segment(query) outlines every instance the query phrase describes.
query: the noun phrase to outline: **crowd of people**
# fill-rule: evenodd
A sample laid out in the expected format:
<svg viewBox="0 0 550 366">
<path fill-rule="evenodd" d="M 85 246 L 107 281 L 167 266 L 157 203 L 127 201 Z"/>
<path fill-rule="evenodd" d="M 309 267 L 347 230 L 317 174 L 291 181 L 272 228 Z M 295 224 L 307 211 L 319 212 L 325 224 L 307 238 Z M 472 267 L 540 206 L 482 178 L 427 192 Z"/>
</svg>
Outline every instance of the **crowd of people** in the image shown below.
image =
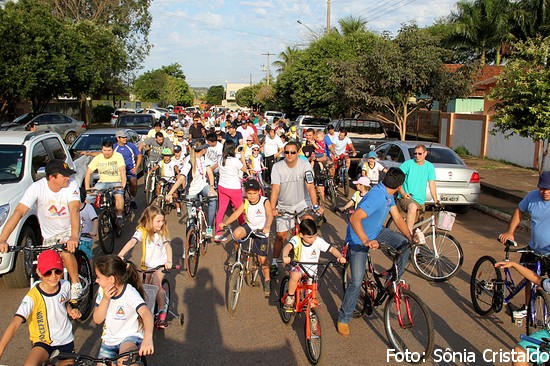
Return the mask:
<svg viewBox="0 0 550 366">
<path fill-rule="evenodd" d="M 416 145 L 413 158 L 398 168 L 385 169 L 377 161 L 376 154 L 370 153 L 360 176 L 354 183 L 358 190 L 341 210 L 352 208 L 345 240 L 349 247 L 347 257 L 343 258 L 337 247 L 318 236 L 319 221 L 314 216 L 324 216 L 323 197 L 319 183 L 321 166 L 333 174 L 335 161 L 348 165 L 355 149 L 345 130 L 335 132 L 332 126 L 322 131 L 307 129 L 302 138 L 287 121 L 275 119 L 269 124 L 262 116 L 231 113 L 216 115 L 189 115 L 164 125 L 157 123 L 139 147 L 129 143 L 123 130 L 116 133 L 117 143 L 104 141 L 101 152 L 95 153 L 85 177 L 84 186 L 88 192 L 81 192 L 71 176 L 75 172 L 60 160 L 52 160 L 46 167 L 46 177 L 34 183 L 24 196 L 0 234 L 0 253 L 5 253 L 10 245 L 6 241 L 17 223 L 31 207 L 36 206 L 45 247 L 57 241 L 67 243 L 67 250 L 61 254 L 47 249 L 38 256 L 37 272 L 41 280 L 24 298 L 11 323 L 0 340 L 0 357 L 20 325 L 27 320 L 29 325 L 32 347 L 25 364 L 39 365 L 55 350 L 74 352 L 74 339 L 69 318 L 76 319 L 81 315 L 70 303 L 79 297 L 79 282 L 72 252 L 84 242 L 78 238 L 81 232 L 91 238 L 97 231 L 97 218 L 86 208 L 86 201 L 93 202 L 91 175 L 97 169 L 100 178 L 93 188 L 115 188 L 117 216 L 123 210 L 119 203 L 125 184 L 129 186 L 134 209 L 137 189 L 136 169 L 145 151 L 164 183 L 171 186 L 164 199 L 170 201 L 182 194 L 188 199 L 199 195 L 218 198 L 209 200 L 207 214 L 207 235 L 219 244 L 226 241 L 225 228 L 237 221 L 234 237 L 240 239 L 258 229 L 268 236 L 275 221 L 275 234 L 270 251 L 268 239 L 258 237 L 254 241 L 254 252 L 258 255 L 262 269 L 264 295 L 269 298 L 272 280 L 277 277 L 279 269 L 277 258 L 288 264 L 292 261 L 317 262 L 321 252 L 329 251 L 341 263 L 350 262 L 351 278 L 338 315 L 337 332 L 345 337 L 350 334 L 349 324 L 362 283 L 368 250 L 378 248 L 382 242 L 399 250 L 398 269 L 403 274 L 409 255 L 409 242 L 417 240 L 411 230 L 418 213 L 424 209 L 427 187 L 438 204 L 434 166 L 425 159 L 429 153 L 425 145 Z M 153 315 L 145 304 L 141 276 L 122 259 L 141 242 L 141 269 L 150 269 L 159 266 L 169 269 L 173 266 L 171 239 L 164 212 L 153 204 L 145 208 L 134 233 L 118 254 L 94 258 L 96 281 L 99 287 L 93 321 L 104 326 L 99 357 L 112 357 L 134 348 L 144 355 L 153 353 Z M 543 173 L 538 190 L 521 202 L 507 233 L 501 235 L 501 240 L 512 239 L 521 212 L 529 212 L 534 223 L 532 247 L 537 248 L 545 243 L 550 197 L 550 173 Z M 303 273 L 297 266 L 292 272 L 284 309 L 293 312 L 295 288 Z M 513 267 L 545 288 L 550 286 L 518 265 L 502 263 L 498 265 Z M 309 212 L 299 219 L 299 233 L 288 239 L 295 225 L 295 215 L 280 214 L 305 212 L 309 207 Z M 164 273 L 160 269 L 152 274 L 152 283 L 160 287 Z M 388 215 L 392 216 L 399 233 L 384 227 Z M 157 327 L 167 328 L 166 314 L 160 312 Z M 164 294 L 160 290 L 157 296 L 159 310 L 163 308 Z M 62 280 L 63 267 L 68 269 L 70 282 Z M 182 207 L 177 206 L 177 216 L 182 216 Z M 228 259 L 229 263 L 235 260 L 233 252 Z M 120 318 L 121 308 L 125 316 Z"/>
</svg>

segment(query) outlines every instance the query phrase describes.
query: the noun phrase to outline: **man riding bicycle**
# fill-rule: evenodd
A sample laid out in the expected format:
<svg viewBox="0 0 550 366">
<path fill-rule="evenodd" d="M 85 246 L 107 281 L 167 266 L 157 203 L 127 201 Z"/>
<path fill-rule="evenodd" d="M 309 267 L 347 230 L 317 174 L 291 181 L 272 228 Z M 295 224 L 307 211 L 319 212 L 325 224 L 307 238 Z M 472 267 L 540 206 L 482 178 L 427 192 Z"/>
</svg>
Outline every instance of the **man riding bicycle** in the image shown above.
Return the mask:
<svg viewBox="0 0 550 366">
<path fill-rule="evenodd" d="M 42 246 L 47 247 L 59 243 L 66 243 L 66 251 L 59 253 L 67 270 L 71 281 L 71 300 L 77 300 L 80 296 L 82 289 L 78 273 L 77 263 L 73 254 L 79 244 L 80 220 L 80 195 L 78 185 L 70 176 L 75 173 L 63 160 L 55 159 L 46 165 L 46 177 L 35 182 L 28 188 L 5 225 L 0 235 L 0 253 L 6 253 L 8 249 L 7 240 L 19 222 L 34 205 L 36 206 L 41 233 L 44 240 Z"/>
<path fill-rule="evenodd" d="M 128 136 L 124 130 L 120 130 L 116 132 L 117 143 L 114 148 L 114 151 L 119 153 L 123 156 L 126 167 L 127 182 L 129 183 L 130 205 L 133 209 L 137 209 L 137 206 L 135 202 L 135 197 L 137 193 L 138 184 L 137 183 L 137 167 L 141 164 L 142 158 L 142 154 L 135 144 L 127 142 Z"/>
<path fill-rule="evenodd" d="M 334 160 L 335 162 L 339 160 L 345 160 L 346 167 L 349 171 L 351 161 L 348 152 L 350 148 L 354 157 L 357 155 L 355 148 L 351 140 L 347 135 L 347 130 L 343 127 L 339 132 L 338 139 L 334 139 L 334 149 L 335 155 Z"/>
</svg>

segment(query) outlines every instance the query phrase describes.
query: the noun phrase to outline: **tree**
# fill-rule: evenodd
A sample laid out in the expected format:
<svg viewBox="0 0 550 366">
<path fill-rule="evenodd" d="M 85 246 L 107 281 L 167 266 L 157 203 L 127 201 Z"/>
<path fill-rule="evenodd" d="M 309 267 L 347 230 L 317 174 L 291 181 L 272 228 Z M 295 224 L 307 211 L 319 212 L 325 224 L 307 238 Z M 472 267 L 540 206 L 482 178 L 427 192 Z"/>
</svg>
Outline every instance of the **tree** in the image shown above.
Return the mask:
<svg viewBox="0 0 550 366">
<path fill-rule="evenodd" d="M 448 40 L 449 44 L 459 49 L 467 50 L 474 59 L 480 59 L 482 65 L 486 64 L 487 54 L 491 51 L 495 51 L 496 55 L 496 63 L 500 65 L 501 48 L 505 46 L 510 37 L 509 36 L 510 27 L 508 10 L 509 8 L 509 0 L 461 0 L 456 3 L 457 12 L 452 12 L 450 16 L 450 21 L 453 26 L 453 30 Z"/>
<path fill-rule="evenodd" d="M 208 104 L 213 105 L 221 105 L 222 101 L 224 98 L 225 90 L 223 86 L 222 85 L 218 85 L 216 86 L 212 86 L 208 89 L 205 100 Z"/>
<path fill-rule="evenodd" d="M 521 0 L 523 1 L 512 2 L 511 21 L 513 25 L 512 32 L 518 40 L 526 41 L 527 39 L 539 36 L 544 37 L 550 36 L 550 0 Z"/>
<path fill-rule="evenodd" d="M 550 47 L 550 37 L 543 38 L 539 37 L 525 42 L 519 42 L 514 45 L 515 51 L 510 62 L 499 76 L 497 83 L 490 93 L 490 97 L 497 101 L 494 107 L 495 113 L 492 118 L 494 122 L 495 130 L 503 133 L 508 137 L 514 134 L 518 134 L 523 137 L 531 138 L 542 143 L 542 157 L 538 162 L 539 173 L 544 170 L 544 163 L 549 151 L 550 131 L 550 71 L 548 67 L 548 51 Z"/>
<path fill-rule="evenodd" d="M 341 35 L 348 36 L 358 32 L 366 32 L 367 21 L 361 18 L 357 18 L 353 16 L 348 16 L 337 20 L 341 30 Z"/>
<path fill-rule="evenodd" d="M 235 100 L 238 105 L 242 107 L 249 107 L 251 108 L 255 106 L 256 102 L 256 97 L 259 87 L 259 83 L 254 85 L 245 87 L 238 90 L 235 95 Z"/>
<path fill-rule="evenodd" d="M 283 72 L 286 67 L 288 67 L 297 56 L 300 51 L 296 48 L 288 46 L 287 46 L 286 50 L 279 53 L 278 57 L 280 59 L 275 61 L 271 64 L 276 67 L 276 71 L 278 75 L 279 74 Z"/>
<path fill-rule="evenodd" d="M 167 66 L 163 66 L 159 69 L 148 71 L 135 80 L 133 89 L 134 93 L 139 99 L 149 101 L 161 101 L 164 105 L 173 104 L 181 104 L 187 106 L 192 104 L 193 100 L 193 94 L 185 80 L 185 76 L 179 64 L 175 63 Z"/>
<path fill-rule="evenodd" d="M 439 47 L 439 39 L 425 29 L 419 29 L 415 24 L 402 26 L 396 39 L 381 38 L 373 44 L 371 52 L 350 61 L 341 61 L 332 63 L 334 74 L 331 78 L 337 89 L 341 91 L 341 103 L 356 111 L 363 112 L 370 112 L 373 117 L 385 123 L 392 124 L 396 126 L 400 133 L 401 139 L 405 139 L 407 117 L 422 105 L 416 103 L 416 97 L 434 90 L 434 84 L 444 78 L 453 76 L 443 70 L 443 61 L 447 51 Z M 385 113 L 389 113 L 393 119 L 386 118 Z"/>
</svg>

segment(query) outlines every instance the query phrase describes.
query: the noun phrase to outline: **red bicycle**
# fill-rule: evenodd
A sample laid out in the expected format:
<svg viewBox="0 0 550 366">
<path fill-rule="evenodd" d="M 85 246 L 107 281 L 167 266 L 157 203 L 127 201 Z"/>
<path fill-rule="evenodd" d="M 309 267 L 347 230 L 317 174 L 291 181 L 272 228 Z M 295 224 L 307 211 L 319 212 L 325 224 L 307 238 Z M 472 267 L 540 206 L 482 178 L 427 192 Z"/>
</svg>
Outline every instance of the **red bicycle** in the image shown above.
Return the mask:
<svg viewBox="0 0 550 366">
<path fill-rule="evenodd" d="M 294 312 L 290 312 L 284 309 L 284 305 L 288 292 L 288 287 L 290 276 L 286 275 L 282 280 L 280 288 L 280 296 L 279 311 L 282 322 L 288 325 L 293 323 L 296 313 L 300 313 L 305 312 L 306 316 L 305 326 L 306 350 L 307 357 L 311 364 L 317 364 L 320 360 L 323 342 L 321 328 L 320 303 L 317 297 L 317 286 L 318 280 L 324 276 L 330 266 L 335 265 L 336 261 L 322 262 L 305 262 L 291 261 L 291 266 L 299 265 L 304 274 L 298 284 L 295 295 L 296 297 Z M 316 272 L 310 273 L 307 267 L 303 267 L 308 265 L 325 266 L 319 277 Z M 277 263 L 284 263 L 281 259 Z"/>
</svg>

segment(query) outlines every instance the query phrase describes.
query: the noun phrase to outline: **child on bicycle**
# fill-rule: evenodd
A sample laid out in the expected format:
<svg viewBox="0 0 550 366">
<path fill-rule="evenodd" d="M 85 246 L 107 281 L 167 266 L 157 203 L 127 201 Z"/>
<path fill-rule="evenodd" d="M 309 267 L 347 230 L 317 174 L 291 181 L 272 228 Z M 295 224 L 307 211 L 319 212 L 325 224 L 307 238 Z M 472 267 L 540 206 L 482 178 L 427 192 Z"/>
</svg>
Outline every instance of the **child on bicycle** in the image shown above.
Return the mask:
<svg viewBox="0 0 550 366">
<path fill-rule="evenodd" d="M 92 266 L 92 250 L 93 238 L 97 235 L 98 227 L 98 216 L 93 206 L 85 201 L 86 195 L 84 190 L 81 190 L 80 217 L 81 227 L 79 247 L 78 247 L 88 258 L 91 268 Z"/>
<path fill-rule="evenodd" d="M 126 253 L 132 249 L 138 242 L 142 243 L 141 267 L 143 270 L 152 269 L 162 265 L 168 270 L 172 268 L 172 252 L 170 235 L 165 220 L 165 216 L 161 209 L 155 205 L 150 205 L 144 211 L 135 232 L 132 237 L 118 254 L 123 260 Z M 148 274 L 144 282 L 153 284 L 159 288 L 156 299 L 160 313 L 158 318 L 159 322 L 157 325 L 160 328 L 167 328 L 170 324 L 166 321 L 165 302 L 165 294 L 161 284 L 164 277 L 163 269 L 159 269 L 152 274 Z"/>
<path fill-rule="evenodd" d="M 8 327 L 0 340 L 0 359 L 7 345 L 13 337 L 23 322 L 28 321 L 29 331 L 32 348 L 23 364 L 28 365 L 40 365 L 49 358 L 54 350 L 70 353 L 74 353 L 74 337 L 68 315 L 73 319 L 81 318 L 80 310 L 72 308 L 69 302 L 71 290 L 70 282 L 62 279 L 63 273 L 63 263 L 59 254 L 53 250 L 45 250 L 38 256 L 37 273 L 41 281 L 27 293 Z M 71 364 L 72 360 L 58 362 L 59 366 Z"/>
<path fill-rule="evenodd" d="M 324 252 L 329 251 L 332 255 L 336 257 L 339 263 L 344 264 L 346 260 L 337 248 L 333 246 L 317 235 L 317 226 L 314 220 L 309 218 L 301 221 L 299 226 L 300 230 L 299 234 L 292 237 L 283 249 L 282 259 L 285 264 L 291 263 L 290 251 L 293 250 L 293 260 L 300 262 L 318 262 L 320 257 L 320 252 Z M 296 266 L 291 269 L 290 279 L 288 285 L 288 295 L 285 300 L 284 307 L 285 311 L 291 312 L 294 311 L 295 299 L 295 293 L 298 283 L 302 277 L 307 275 L 303 271 L 300 266 Z M 311 276 L 317 272 L 317 265 L 303 265 Z"/>
<path fill-rule="evenodd" d="M 115 254 L 101 257 L 97 260 L 95 269 L 97 282 L 99 286 L 96 301 L 96 307 L 93 314 L 93 319 L 96 324 L 104 323 L 103 328 L 101 345 L 98 358 L 113 358 L 122 353 L 139 349 L 139 355 L 145 356 L 153 353 L 153 317 L 144 300 L 144 292 L 138 272 L 132 265 L 126 263 Z"/>
<path fill-rule="evenodd" d="M 356 185 L 357 190 L 347 204 L 338 208 L 339 212 L 343 212 L 352 207 L 356 209 L 359 203 L 365 195 L 369 192 L 370 188 L 370 179 L 362 175 L 357 181 L 353 181 L 353 184 Z"/>
<path fill-rule="evenodd" d="M 251 179 L 244 182 L 244 188 L 246 193 L 246 197 L 244 201 L 233 213 L 230 217 L 219 225 L 221 229 L 238 219 L 244 211 L 245 223 L 234 231 L 234 235 L 236 239 L 241 239 L 247 236 L 252 231 L 261 229 L 266 236 L 268 237 L 273 220 L 271 204 L 268 198 L 260 195 L 261 188 L 258 181 Z M 255 237 L 254 240 L 253 252 L 258 255 L 259 260 L 264 278 L 264 283 L 263 288 L 265 297 L 269 297 L 271 289 L 269 266 L 267 255 L 267 250 L 268 239 Z M 239 244 L 235 243 L 235 254 L 231 255 L 230 262 L 235 260 L 236 253 Z"/>
</svg>

